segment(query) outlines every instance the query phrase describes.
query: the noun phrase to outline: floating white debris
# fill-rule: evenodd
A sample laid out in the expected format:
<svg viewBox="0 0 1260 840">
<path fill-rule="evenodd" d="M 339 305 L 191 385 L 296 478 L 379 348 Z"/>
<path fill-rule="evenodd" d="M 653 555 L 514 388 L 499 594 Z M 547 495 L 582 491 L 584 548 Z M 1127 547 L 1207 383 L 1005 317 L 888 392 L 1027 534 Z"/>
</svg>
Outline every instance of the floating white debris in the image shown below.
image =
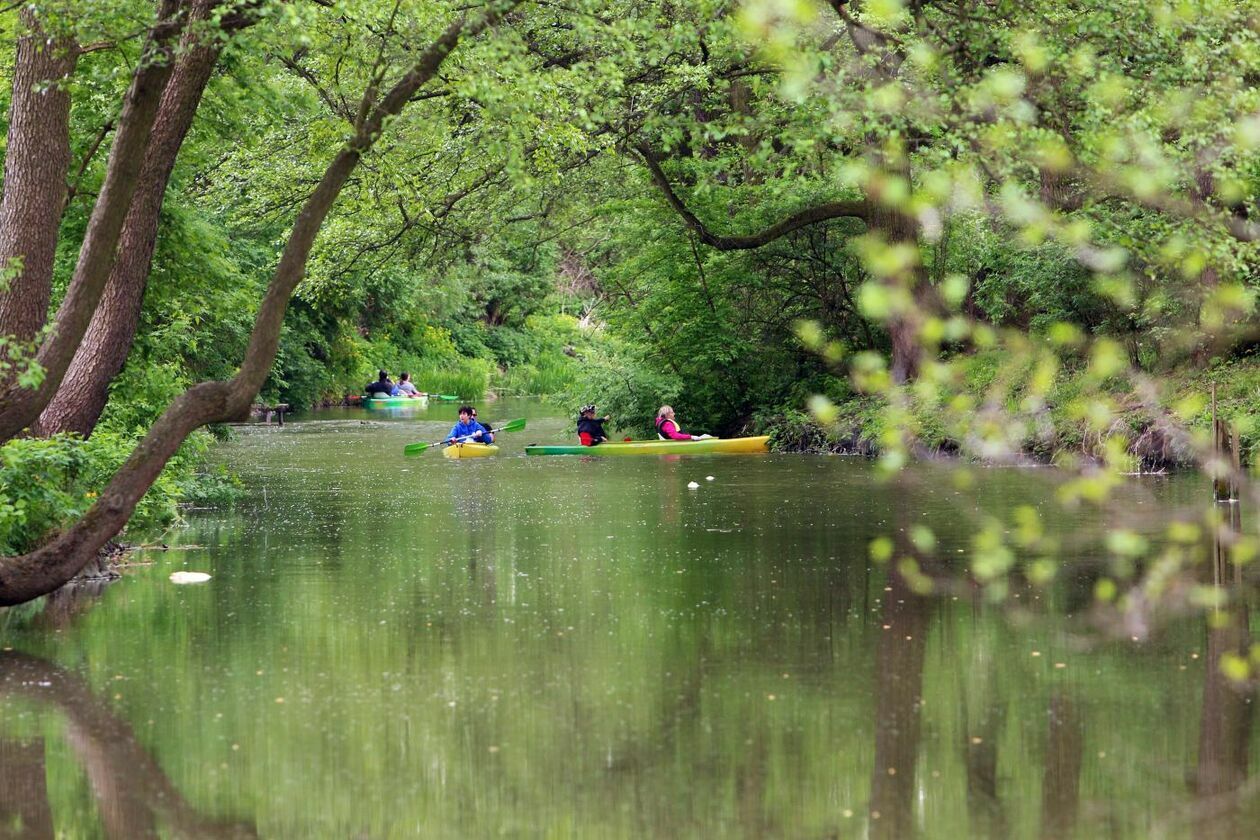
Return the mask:
<svg viewBox="0 0 1260 840">
<path fill-rule="evenodd" d="M 687 486 L 690 489 L 697 489 L 700 485 L 694 481 L 690 481 Z"/>
<path fill-rule="evenodd" d="M 706 481 L 713 481 L 715 480 L 715 476 L 709 475 L 705 477 Z"/>
<path fill-rule="evenodd" d="M 210 580 L 212 575 L 202 572 L 196 572 L 179 571 L 171 573 L 169 580 L 173 583 L 178 584 L 187 584 L 202 583 Z"/>
</svg>

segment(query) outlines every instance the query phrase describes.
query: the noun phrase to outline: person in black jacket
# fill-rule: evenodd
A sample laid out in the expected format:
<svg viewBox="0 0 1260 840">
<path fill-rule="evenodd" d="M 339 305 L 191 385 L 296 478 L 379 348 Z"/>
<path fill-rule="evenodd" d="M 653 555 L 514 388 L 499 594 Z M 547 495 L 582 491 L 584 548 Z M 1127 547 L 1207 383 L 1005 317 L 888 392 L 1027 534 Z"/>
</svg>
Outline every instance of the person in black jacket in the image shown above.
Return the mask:
<svg viewBox="0 0 1260 840">
<path fill-rule="evenodd" d="M 580 443 L 584 446 L 594 446 L 609 439 L 602 425 L 611 418 L 607 415 L 602 418 L 595 418 L 595 403 L 581 407 L 577 428 Z"/>
<path fill-rule="evenodd" d="M 390 379 L 386 370 L 379 370 L 379 377 L 377 381 L 369 384 L 364 388 L 364 393 L 370 396 L 374 396 L 378 395 L 384 397 L 396 395 L 397 391 L 397 387 Z"/>
</svg>

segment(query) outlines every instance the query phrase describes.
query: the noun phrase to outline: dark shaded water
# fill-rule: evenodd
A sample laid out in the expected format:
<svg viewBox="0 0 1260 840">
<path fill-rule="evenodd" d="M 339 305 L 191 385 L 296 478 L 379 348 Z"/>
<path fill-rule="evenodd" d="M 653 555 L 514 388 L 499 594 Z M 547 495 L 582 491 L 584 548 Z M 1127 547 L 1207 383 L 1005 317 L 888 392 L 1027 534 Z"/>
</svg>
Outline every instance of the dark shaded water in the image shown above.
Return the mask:
<svg viewBox="0 0 1260 840">
<path fill-rule="evenodd" d="M 164 836 L 371 837 L 447 836 L 1048 837 L 1248 836 L 1260 817 L 1252 714 L 1210 661 L 1239 624 L 1184 617 L 1139 643 L 1091 642 L 1066 615 L 1088 606 L 1097 569 L 1098 517 L 1055 514 L 1051 471 L 981 470 L 973 488 L 958 490 L 948 467 L 918 466 L 894 486 L 878 482 L 867 461 L 796 456 L 611 459 L 522 458 L 525 443 L 561 440 L 564 422 L 529 402 L 491 404 L 493 417 L 531 416 L 528 431 L 504 437 L 498 459 L 401 458 L 403 443 L 442 437 L 455 412 L 441 405 L 406 419 L 326 412 L 314 422 L 242 429 L 221 455 L 245 480 L 249 496 L 233 511 L 195 511 L 162 551 L 143 552 L 124 579 L 98 593 L 68 594 L 0 616 L 0 836 Z M 1051 587 L 1015 591 L 1004 608 L 967 589 L 921 598 L 866 557 L 870 539 L 925 523 L 937 531 L 940 553 L 964 568 L 978 522 L 1024 503 L 1039 506 L 1077 560 Z M 1153 532 L 1205 489 L 1197 479 L 1141 479 L 1125 490 L 1130 527 Z M 211 572 L 209 584 L 175 587 L 167 576 L 180 569 Z"/>
</svg>

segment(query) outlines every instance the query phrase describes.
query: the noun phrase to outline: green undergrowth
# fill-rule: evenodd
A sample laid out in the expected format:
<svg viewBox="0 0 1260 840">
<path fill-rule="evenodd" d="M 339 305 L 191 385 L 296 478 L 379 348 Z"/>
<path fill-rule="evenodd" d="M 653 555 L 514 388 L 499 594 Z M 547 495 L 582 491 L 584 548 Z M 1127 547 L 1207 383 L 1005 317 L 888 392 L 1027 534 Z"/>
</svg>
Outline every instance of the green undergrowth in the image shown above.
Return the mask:
<svg viewBox="0 0 1260 840">
<path fill-rule="evenodd" d="M 1239 432 L 1242 462 L 1253 466 L 1260 462 L 1260 357 L 1253 355 L 1158 375 L 1158 410 L 1153 410 L 1133 395 L 1133 383 L 1121 378 L 1107 383 L 1090 399 L 1083 369 L 1067 368 L 1059 372 L 1047 394 L 1044 407 L 1008 427 L 1013 454 L 1050 464 L 1071 456 L 1099 457 L 1107 435 L 1124 434 L 1135 466 L 1147 469 L 1188 467 L 1194 463 L 1192 441 L 1202 441 L 1211 428 L 1211 391 L 1216 386 L 1216 412 Z M 879 455 L 891 441 L 888 404 L 883 396 L 853 394 L 834 402 L 832 422 L 822 424 L 816 415 L 795 406 L 762 410 L 754 416 L 753 428 L 770 435 L 775 450 Z M 961 360 L 961 387 L 953 396 L 967 400 L 963 414 L 969 428 L 984 424 L 980 417 L 988 408 L 1016 412 L 1026 396 L 1026 371 L 1006 369 L 1004 360 L 995 353 L 974 355 Z M 899 393 L 907 409 L 903 419 L 913 433 L 913 449 L 920 455 L 959 454 L 984 460 L 984 454 L 965 444 L 940 402 L 927 401 L 911 387 Z M 1106 409 L 1095 409 L 1100 396 Z"/>
<path fill-rule="evenodd" d="M 601 338 L 594 330 L 584 329 L 575 317 L 564 314 L 534 314 L 527 318 L 522 329 L 512 331 L 500 330 L 498 336 L 503 365 L 491 386 L 502 395 L 554 396 L 565 393 L 574 387 L 582 370 L 581 356 Z"/>
<path fill-rule="evenodd" d="M 87 440 L 73 435 L 58 435 L 48 438 L 17 438 L 0 447 L 0 554 L 11 555 L 27 552 L 46 542 L 61 528 L 79 517 L 93 504 L 118 467 L 128 458 L 137 440 L 133 435 L 100 429 Z M 215 438 L 205 430 L 192 434 L 139 503 L 127 527 L 126 536 L 136 539 L 155 534 L 178 520 L 181 505 L 219 502 L 234 498 L 239 491 L 237 480 L 222 470 L 206 470 L 203 457 Z"/>
</svg>

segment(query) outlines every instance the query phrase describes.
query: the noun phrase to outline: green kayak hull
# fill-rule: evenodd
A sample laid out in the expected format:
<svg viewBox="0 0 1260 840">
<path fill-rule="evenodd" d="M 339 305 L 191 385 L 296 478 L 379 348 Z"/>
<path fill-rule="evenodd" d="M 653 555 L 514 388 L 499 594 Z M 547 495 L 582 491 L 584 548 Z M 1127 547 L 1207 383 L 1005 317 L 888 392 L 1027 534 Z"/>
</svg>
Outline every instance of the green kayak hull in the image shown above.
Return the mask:
<svg viewBox="0 0 1260 840">
<path fill-rule="evenodd" d="M 360 403 L 364 407 L 370 409 L 408 407 L 424 407 L 427 403 L 427 397 L 409 397 L 401 396 L 380 398 L 363 396 Z"/>
<path fill-rule="evenodd" d="M 532 445 L 525 448 L 527 455 L 570 455 L 593 456 L 730 454 L 759 453 L 768 452 L 768 436 L 686 441 L 638 441 L 626 443 L 605 443 L 590 447 L 578 445 Z"/>
</svg>

